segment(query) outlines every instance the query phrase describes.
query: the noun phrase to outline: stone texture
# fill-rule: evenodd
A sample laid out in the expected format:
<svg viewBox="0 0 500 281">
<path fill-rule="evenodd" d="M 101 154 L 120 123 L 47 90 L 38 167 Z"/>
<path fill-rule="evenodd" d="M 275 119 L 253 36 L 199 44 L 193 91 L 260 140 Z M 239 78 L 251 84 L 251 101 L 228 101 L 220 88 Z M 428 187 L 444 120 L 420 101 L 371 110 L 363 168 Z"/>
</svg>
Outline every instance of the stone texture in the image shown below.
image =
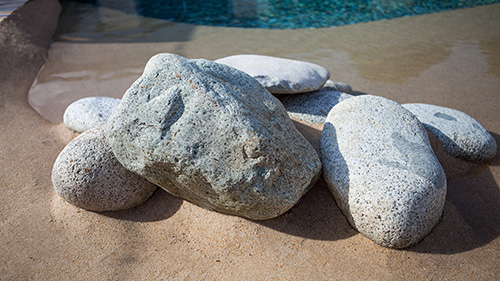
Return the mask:
<svg viewBox="0 0 500 281">
<path fill-rule="evenodd" d="M 333 90 L 340 92 L 347 93 L 351 93 L 352 91 L 352 87 L 346 83 L 342 82 L 336 82 L 329 80 L 325 83 L 324 87 L 326 88 L 330 88 Z"/>
<path fill-rule="evenodd" d="M 260 55 L 235 55 L 216 60 L 215 62 L 225 64 L 243 71 L 249 74 L 262 84 L 268 91 L 274 94 L 288 94 L 309 92 L 320 89 L 326 82 L 330 75 L 326 69 L 318 65 L 301 61 L 287 59 Z"/>
<path fill-rule="evenodd" d="M 276 217 L 291 208 L 314 182 L 321 169 L 321 163 L 315 151 L 294 126 L 280 102 L 254 79 L 243 72 L 225 65 L 205 60 L 189 60 L 173 54 L 159 54 L 149 60 L 142 75 L 126 92 L 121 103 L 112 115 L 108 124 L 109 139 L 114 153 L 124 166 L 162 187 L 170 193 L 209 209 L 259 220 Z"/>
<path fill-rule="evenodd" d="M 440 220 L 445 202 L 446 190 L 446 177 L 430 146 L 426 131 L 415 116 L 398 104 L 385 98 L 367 95 L 354 97 L 344 101 L 335 106 L 327 117 L 321 139 L 322 159 L 325 181 L 342 211 L 354 228 L 380 245 L 388 247 L 403 248 L 415 244 L 425 237 Z"/>
<path fill-rule="evenodd" d="M 94 211 L 113 211 L 127 209 L 142 204 L 158 187 L 124 168 L 115 157 L 105 135 L 105 127 L 101 126 L 84 132 L 67 145 L 61 152 L 55 161 L 52 172 L 52 179 L 55 191 L 64 199 L 75 206 Z"/>
<path fill-rule="evenodd" d="M 403 106 L 414 114 L 430 132 L 436 136 L 448 153 L 455 157 L 465 160 L 479 163 L 489 161 L 493 159 L 497 152 L 497 143 L 490 133 L 478 122 L 468 115 L 460 111 L 444 107 L 427 104 L 418 104 L 404 104 Z"/>
<path fill-rule="evenodd" d="M 88 97 L 77 100 L 68 106 L 64 113 L 63 121 L 67 128 L 73 131 L 81 133 L 89 129 L 97 127 L 106 124 L 112 112 L 120 104 L 120 99 L 109 97 Z"/>
<path fill-rule="evenodd" d="M 279 95 L 278 98 L 280 100 L 290 116 L 298 120 L 311 124 L 323 124 L 327 115 L 333 106 L 346 99 L 353 97 L 352 95 L 340 92 L 337 91 L 329 87 L 324 87 L 320 90 L 308 93 L 288 95 Z"/>
</svg>

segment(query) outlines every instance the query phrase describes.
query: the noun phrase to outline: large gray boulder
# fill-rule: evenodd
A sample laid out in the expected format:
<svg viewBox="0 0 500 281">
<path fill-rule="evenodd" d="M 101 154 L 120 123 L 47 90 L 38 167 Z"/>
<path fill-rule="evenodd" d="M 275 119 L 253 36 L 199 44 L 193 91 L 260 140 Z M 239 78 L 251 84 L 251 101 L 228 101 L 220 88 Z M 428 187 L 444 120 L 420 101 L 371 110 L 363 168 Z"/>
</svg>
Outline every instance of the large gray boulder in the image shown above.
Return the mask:
<svg viewBox="0 0 500 281">
<path fill-rule="evenodd" d="M 342 211 L 352 226 L 366 236 L 382 246 L 397 248 L 403 248 L 415 244 L 425 237 L 440 220 L 445 202 L 446 188 L 446 177 L 442 168 L 431 148 L 424 128 L 415 116 L 398 104 L 385 98 L 367 95 L 354 97 L 341 102 L 335 106 L 327 116 L 321 140 L 322 158 L 324 179 Z"/>
<path fill-rule="evenodd" d="M 131 208 L 143 203 L 156 190 L 157 186 L 124 168 L 115 157 L 105 135 L 105 127 L 99 127 L 84 132 L 72 141 L 61 151 L 54 164 L 52 172 L 52 180 L 55 191 L 64 199 L 70 203 L 81 208 L 94 211 L 116 211 Z"/>
<path fill-rule="evenodd" d="M 435 105 L 413 103 L 415 104 L 404 104 L 403 106 L 414 114 L 431 133 L 436 137 L 447 152 L 453 156 L 464 160 L 478 163 L 490 161 L 494 158 L 497 152 L 497 143 L 490 133 L 477 121 L 468 115 L 460 111 Z"/>
<path fill-rule="evenodd" d="M 330 75 L 328 70 L 318 65 L 306 62 L 269 56 L 257 55 L 235 55 L 216 60 L 215 62 L 225 64 L 243 71 L 255 78 L 258 81 L 270 92 L 274 94 L 289 94 L 309 92 L 319 89 L 326 83 Z"/>
<path fill-rule="evenodd" d="M 321 168 L 320 160 L 311 146 L 295 128 L 280 102 L 254 79 L 243 72 L 224 65 L 205 60 L 190 60 L 173 54 L 159 54 L 149 60 L 142 75 L 126 92 L 121 103 L 112 115 L 108 124 L 108 134 L 114 154 L 124 166 L 162 187 L 168 192 L 209 209 L 258 220 L 276 217 L 291 208 L 313 183 Z"/>
</svg>

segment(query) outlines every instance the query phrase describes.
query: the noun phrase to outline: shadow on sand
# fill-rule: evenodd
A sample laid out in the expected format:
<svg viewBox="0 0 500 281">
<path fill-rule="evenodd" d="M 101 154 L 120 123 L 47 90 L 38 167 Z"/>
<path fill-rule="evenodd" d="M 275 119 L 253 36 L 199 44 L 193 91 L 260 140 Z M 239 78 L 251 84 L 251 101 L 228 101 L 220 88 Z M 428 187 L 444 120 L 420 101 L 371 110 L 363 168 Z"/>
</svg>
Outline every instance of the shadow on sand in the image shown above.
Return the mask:
<svg viewBox="0 0 500 281">
<path fill-rule="evenodd" d="M 456 159 L 449 155 L 440 147 L 436 147 L 431 135 L 429 134 L 434 149 L 447 174 L 448 188 L 443 220 L 422 242 L 407 250 L 425 253 L 450 254 L 468 251 L 485 245 L 500 236 L 500 189 L 488 166 L 500 166 L 500 158 L 498 154 L 490 163 L 476 164 Z M 491 132 L 497 143 L 500 143 L 500 135 Z"/>
<path fill-rule="evenodd" d="M 150 222 L 159 221 L 167 219 L 176 213 L 180 208 L 183 202 L 183 200 L 172 195 L 160 188 L 158 188 L 150 198 L 145 203 L 130 209 L 121 211 L 105 212 L 99 213 L 105 216 L 121 220 L 137 222 Z"/>
<path fill-rule="evenodd" d="M 317 240 L 332 241 L 346 239 L 359 233 L 352 228 L 337 206 L 334 200 L 322 179 L 303 197 L 299 203 L 286 213 L 274 219 L 262 221 L 255 221 L 259 224 L 287 234 Z"/>
</svg>

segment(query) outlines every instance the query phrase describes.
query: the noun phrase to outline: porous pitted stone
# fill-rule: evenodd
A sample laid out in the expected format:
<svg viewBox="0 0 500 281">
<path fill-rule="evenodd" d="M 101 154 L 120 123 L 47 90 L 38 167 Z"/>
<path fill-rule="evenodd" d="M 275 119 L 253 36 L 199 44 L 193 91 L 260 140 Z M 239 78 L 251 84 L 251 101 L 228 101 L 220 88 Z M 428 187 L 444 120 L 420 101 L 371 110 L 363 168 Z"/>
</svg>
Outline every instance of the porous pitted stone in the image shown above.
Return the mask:
<svg viewBox="0 0 500 281">
<path fill-rule="evenodd" d="M 341 82 L 336 82 L 329 80 L 325 83 L 324 88 L 330 88 L 333 90 L 340 92 L 347 93 L 351 93 L 352 91 L 352 87 L 349 85 L 345 83 Z"/>
<path fill-rule="evenodd" d="M 69 105 L 65 111 L 63 117 L 63 121 L 66 127 L 71 130 L 80 133 L 92 128 L 94 128 L 106 124 L 112 112 L 120 104 L 120 99 L 109 97 L 86 97 L 78 100 Z"/>
<path fill-rule="evenodd" d="M 490 133 L 478 122 L 468 115 L 460 111 L 444 107 L 427 104 L 418 104 L 404 104 L 403 106 L 415 115 L 430 132 L 436 136 L 448 153 L 455 157 L 465 160 L 479 163 L 489 161 L 494 158 L 497 152 L 497 143 Z"/>
<path fill-rule="evenodd" d="M 216 60 L 215 62 L 225 64 L 243 71 L 249 74 L 262 84 L 268 91 L 274 94 L 289 94 L 309 92 L 320 89 L 326 82 L 330 75 L 326 69 L 318 65 L 306 62 L 288 59 L 259 55 L 235 55 Z"/>
<path fill-rule="evenodd" d="M 337 203 L 353 227 L 372 240 L 385 247 L 402 248 L 415 244 L 425 237 L 440 220 L 445 202 L 446 188 L 446 177 L 442 168 L 431 148 L 424 128 L 415 116 L 398 104 L 385 98 L 368 95 L 350 98 L 336 105 L 327 116 L 321 139 L 322 161 L 324 169 L 324 178 Z"/>
<path fill-rule="evenodd" d="M 105 127 L 103 126 L 85 131 L 66 146 L 56 159 L 52 172 L 52 179 L 55 191 L 64 199 L 75 206 L 94 211 L 113 211 L 131 208 L 144 202 L 156 190 L 157 186 L 124 168 L 115 157 L 105 135 Z"/>
<path fill-rule="evenodd" d="M 279 95 L 278 98 L 282 103 L 290 116 L 298 120 L 311 124 L 321 124 L 325 122 L 326 117 L 333 106 L 346 99 L 353 97 L 352 95 L 336 91 L 329 87 L 325 87 L 320 90 L 308 93 L 288 95 Z"/>
<path fill-rule="evenodd" d="M 243 72 L 231 67 L 205 60 L 190 60 L 173 54 L 159 54 L 149 60 L 142 75 L 126 92 L 119 106 L 112 115 L 108 124 L 108 134 L 113 151 L 120 162 L 126 167 L 162 187 L 170 193 L 193 202 L 205 208 L 254 219 L 266 219 L 276 217 L 291 208 L 305 192 L 321 169 L 321 163 L 315 151 L 303 136 L 297 131 L 280 102 L 253 78 Z"/>
</svg>

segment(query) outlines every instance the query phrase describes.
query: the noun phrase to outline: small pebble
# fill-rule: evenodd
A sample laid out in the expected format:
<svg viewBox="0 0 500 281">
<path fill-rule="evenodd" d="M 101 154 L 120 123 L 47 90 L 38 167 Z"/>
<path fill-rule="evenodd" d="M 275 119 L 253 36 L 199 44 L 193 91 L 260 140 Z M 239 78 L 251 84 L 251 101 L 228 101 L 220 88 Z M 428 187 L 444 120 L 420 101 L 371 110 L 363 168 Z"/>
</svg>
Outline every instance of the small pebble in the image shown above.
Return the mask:
<svg viewBox="0 0 500 281">
<path fill-rule="evenodd" d="M 325 83 L 324 87 L 326 88 L 330 88 L 333 90 L 340 92 L 347 93 L 351 93 L 352 91 L 352 87 L 349 85 L 345 83 L 341 82 L 336 82 L 329 80 Z"/>
</svg>

